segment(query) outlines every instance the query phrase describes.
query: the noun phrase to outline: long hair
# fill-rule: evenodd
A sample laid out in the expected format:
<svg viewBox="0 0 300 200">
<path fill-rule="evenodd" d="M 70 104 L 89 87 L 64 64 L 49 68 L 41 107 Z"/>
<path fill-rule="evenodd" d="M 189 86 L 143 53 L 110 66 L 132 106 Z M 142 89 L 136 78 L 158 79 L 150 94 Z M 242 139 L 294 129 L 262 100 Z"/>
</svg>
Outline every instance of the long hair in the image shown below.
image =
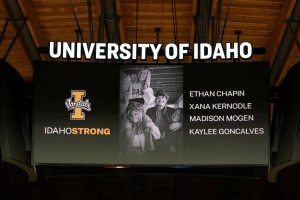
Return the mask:
<svg viewBox="0 0 300 200">
<path fill-rule="evenodd" d="M 131 124 L 130 115 L 133 110 L 134 111 L 138 112 L 138 122 L 141 122 L 142 120 L 142 114 L 140 110 L 136 107 L 134 107 L 130 109 L 127 111 L 127 118 Z"/>
<path fill-rule="evenodd" d="M 143 70 L 147 70 L 147 75 L 146 80 L 143 81 L 143 84 L 147 84 L 147 87 L 150 87 L 151 77 L 151 71 L 149 67 L 145 66 L 142 67 L 138 69 L 140 70 L 137 71 L 137 75 L 143 71 Z"/>
</svg>

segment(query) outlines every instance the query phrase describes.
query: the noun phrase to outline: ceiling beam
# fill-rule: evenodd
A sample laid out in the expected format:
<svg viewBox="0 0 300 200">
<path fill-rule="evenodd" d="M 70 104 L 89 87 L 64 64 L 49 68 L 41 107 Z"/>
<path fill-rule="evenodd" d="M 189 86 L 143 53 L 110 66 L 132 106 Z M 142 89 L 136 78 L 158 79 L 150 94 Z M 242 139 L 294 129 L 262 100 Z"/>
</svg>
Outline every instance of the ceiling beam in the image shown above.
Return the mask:
<svg viewBox="0 0 300 200">
<path fill-rule="evenodd" d="M 40 22 L 37 15 L 36 11 L 33 6 L 32 0 L 18 0 L 20 7 L 25 17 L 27 17 L 27 24 L 30 31 L 37 47 L 44 47 L 48 46 L 48 44 L 46 40 L 43 36 L 43 32 L 41 28 Z"/>
<path fill-rule="evenodd" d="M 214 41 L 216 43 L 220 42 L 219 41 L 219 37 L 220 27 L 222 7 L 222 0 L 218 0 L 217 6 L 216 19 L 216 27 L 215 32 L 216 30 Z"/>
<path fill-rule="evenodd" d="M 106 1 L 108 0 L 100 0 L 98 1 L 97 2 L 97 7 L 99 8 L 100 16 L 99 14 L 98 36 L 97 35 L 98 39 L 97 42 L 103 43 L 104 41 L 104 29 L 105 21 L 105 17 Z M 101 1 L 101 5 L 100 3 L 99 1 Z"/>
<path fill-rule="evenodd" d="M 18 0 L 20 7 L 25 17 L 27 17 L 27 24 L 33 39 L 35 43 L 38 48 L 42 47 L 46 47 L 48 46 L 48 42 L 47 41 L 43 36 L 43 31 L 40 24 L 37 13 L 33 5 L 32 0 Z M 49 59 L 48 55 L 44 54 L 41 55 L 42 59 L 43 60 L 47 60 Z"/>
<path fill-rule="evenodd" d="M 194 41 L 198 43 L 208 43 L 209 41 L 209 24 L 211 16 L 212 1 L 210 0 L 197 0 L 196 3 L 196 5 L 192 5 L 196 7 L 195 17 L 193 17 L 194 23 L 194 31 L 193 35 L 196 35 L 196 38 L 194 38 Z M 201 61 L 194 61 L 197 62 L 203 62 Z"/>
<path fill-rule="evenodd" d="M 270 63 L 270 65 L 272 65 L 279 47 L 285 31 L 287 26 L 286 21 L 286 20 L 290 18 L 292 11 L 293 7 L 294 7 L 296 0 L 293 0 L 289 1 L 283 1 L 283 5 L 282 5 L 280 13 L 278 17 L 278 20 L 275 27 L 273 28 L 275 29 L 271 38 L 267 49 L 266 50 L 266 54 L 267 58 Z"/>
<path fill-rule="evenodd" d="M 112 42 L 115 43 L 120 44 L 120 40 L 119 25 L 120 19 L 118 15 L 117 16 L 116 4 L 116 0 L 110 1 L 108 0 L 106 3 L 106 14 L 105 18 L 106 23 L 107 33 L 108 42 Z"/>
<path fill-rule="evenodd" d="M 32 61 L 29 57 L 28 52 L 26 50 L 26 46 L 25 48 L 24 41 L 19 37 L 21 36 L 19 36 L 16 41 L 15 45 L 21 47 L 22 47 L 22 56 L 24 59 L 26 64 L 27 63 L 32 65 Z M 3 8 L 4 14 L 6 18 L 11 18 L 11 16 L 8 10 L 8 6 L 7 8 L 6 3 L 4 0 L 0 0 L 0 6 Z M 15 25 L 14 23 L 13 25 L 13 34 L 16 34 L 18 29 Z M 9 60 L 9 57 L 8 58 Z"/>
<path fill-rule="evenodd" d="M 192 12 L 191 25 L 190 36 L 190 40 L 189 42 L 191 47 L 192 47 L 195 39 L 194 37 L 195 35 L 195 26 L 193 17 L 195 17 L 197 13 L 197 0 L 192 0 Z"/>
<path fill-rule="evenodd" d="M 290 52 L 293 52 L 288 55 L 288 60 L 285 65 L 282 71 L 281 72 L 279 77 L 277 81 L 278 84 L 282 82 L 285 76 L 292 67 L 300 61 L 300 49 L 297 43 L 295 41 L 292 45 Z M 300 31 L 299 33 L 300 28 L 298 25 L 298 32 L 297 30 L 298 35 L 296 36 L 298 40 L 298 43 L 300 40 Z"/>
<path fill-rule="evenodd" d="M 41 60 L 41 58 L 38 52 L 37 46 L 36 46 L 29 29 L 26 23 L 22 30 L 20 35 L 22 38 L 24 42 L 24 45 L 22 45 L 24 48 L 26 52 L 27 50 L 30 56 L 33 61 Z M 14 19 L 20 19 L 24 18 L 24 16 L 18 2 L 18 0 L 1 0 L 2 4 L 6 7 L 10 17 Z M 15 23 L 17 28 L 19 28 L 21 26 L 22 22 L 20 21 L 16 21 Z"/>
<path fill-rule="evenodd" d="M 123 22 L 122 17 L 121 17 L 119 23 L 119 28 L 120 42 L 123 43 L 125 42 L 125 35 Z M 122 16 L 121 5 L 121 4 L 120 0 L 116 0 L 116 8 L 117 16 L 121 16 Z"/>
<path fill-rule="evenodd" d="M 191 25 L 190 34 L 190 41 L 189 39 L 190 48 L 192 48 L 194 43 L 195 37 L 194 39 L 195 33 L 195 29 L 194 16 L 196 16 L 197 12 L 197 0 L 192 0 L 192 15 L 191 15 L 192 17 L 190 23 L 191 23 L 190 27 Z M 185 62 L 188 63 L 192 63 L 192 56 L 186 56 L 185 58 Z"/>
<path fill-rule="evenodd" d="M 87 0 L 88 13 L 89 25 L 90 38 L 90 42 L 92 43 L 96 42 L 94 40 L 94 35 L 93 20 L 93 15 L 92 6 L 92 2 L 91 0 Z"/>
<path fill-rule="evenodd" d="M 272 86 L 278 84 L 278 78 L 279 78 L 282 71 L 285 66 L 286 62 L 291 51 L 292 44 L 294 43 L 294 34 L 298 28 L 299 24 L 300 14 L 300 1 L 296 1 L 293 7 L 292 13 L 291 13 L 289 18 L 288 19 L 289 22 L 287 22 L 287 18 L 283 18 L 285 19 L 285 23 L 289 23 L 290 28 L 285 28 L 284 34 L 281 41 L 280 40 L 280 45 L 277 52 L 272 65 L 270 73 L 270 83 Z M 285 27 L 287 26 L 286 24 Z"/>
</svg>

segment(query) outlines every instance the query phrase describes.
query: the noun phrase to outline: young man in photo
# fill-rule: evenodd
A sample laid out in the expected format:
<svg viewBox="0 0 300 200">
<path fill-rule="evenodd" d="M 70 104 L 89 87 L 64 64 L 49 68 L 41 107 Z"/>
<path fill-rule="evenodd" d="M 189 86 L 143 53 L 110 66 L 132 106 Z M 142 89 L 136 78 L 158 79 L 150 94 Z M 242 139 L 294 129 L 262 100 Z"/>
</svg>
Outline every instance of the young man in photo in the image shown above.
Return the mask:
<svg viewBox="0 0 300 200">
<path fill-rule="evenodd" d="M 158 90 L 155 94 L 156 99 L 155 100 L 155 107 L 149 108 L 146 113 L 152 120 L 159 129 L 161 134 L 161 138 L 155 141 L 155 146 L 158 151 L 166 151 L 168 150 L 167 143 L 166 143 L 168 135 L 166 133 L 171 131 L 175 131 L 181 128 L 182 126 L 182 122 L 172 122 L 172 115 L 174 112 L 174 108 L 173 108 L 166 106 L 169 98 L 168 94 L 163 90 Z"/>
</svg>

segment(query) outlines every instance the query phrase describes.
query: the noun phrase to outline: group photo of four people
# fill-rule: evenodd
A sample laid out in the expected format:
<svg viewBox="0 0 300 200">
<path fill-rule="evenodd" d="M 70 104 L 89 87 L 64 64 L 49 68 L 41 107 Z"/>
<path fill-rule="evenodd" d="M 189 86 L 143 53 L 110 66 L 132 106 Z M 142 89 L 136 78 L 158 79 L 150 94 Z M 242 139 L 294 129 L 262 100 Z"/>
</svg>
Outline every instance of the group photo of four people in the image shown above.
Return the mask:
<svg viewBox="0 0 300 200">
<path fill-rule="evenodd" d="M 174 155 L 181 151 L 183 140 L 182 132 L 183 122 L 183 113 L 182 106 L 172 104 L 168 105 L 169 96 L 168 92 L 163 89 L 156 88 L 155 92 L 151 86 L 151 77 L 153 69 L 146 66 L 140 66 L 138 69 L 128 72 L 130 70 L 121 69 L 120 78 L 120 131 L 119 135 L 120 141 L 120 154 L 124 156 L 135 157 L 153 154 L 154 153 Z"/>
</svg>

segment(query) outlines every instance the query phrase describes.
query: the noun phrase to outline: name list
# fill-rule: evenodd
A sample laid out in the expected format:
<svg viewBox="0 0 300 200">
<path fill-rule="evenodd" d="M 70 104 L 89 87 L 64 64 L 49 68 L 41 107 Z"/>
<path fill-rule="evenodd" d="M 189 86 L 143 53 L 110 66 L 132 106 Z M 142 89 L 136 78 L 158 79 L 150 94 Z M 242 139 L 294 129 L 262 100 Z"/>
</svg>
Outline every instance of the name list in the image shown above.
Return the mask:
<svg viewBox="0 0 300 200">
<path fill-rule="evenodd" d="M 189 129 L 189 135 L 255 135 L 264 134 L 264 128 L 258 127 L 253 127 L 253 124 L 255 124 L 255 115 L 252 110 L 255 105 L 253 105 L 253 102 L 245 102 L 245 99 L 249 99 L 245 90 L 215 90 L 211 91 L 189 91 L 189 98 L 200 99 L 195 103 L 189 103 L 189 110 L 194 111 L 200 110 L 196 113 L 201 113 L 201 115 L 189 115 L 189 123 L 197 123 L 199 126 L 199 128 Z M 221 128 L 216 128 L 216 124 L 211 124 L 210 128 L 201 128 L 202 123 L 208 123 L 219 122 L 218 127 L 224 126 Z M 208 114 L 202 114 L 200 111 L 212 111 Z M 204 99 L 208 99 L 213 101 L 201 101 Z M 226 126 L 231 123 L 230 128 Z M 227 102 L 222 102 L 225 98 Z M 231 101 L 230 99 L 235 99 Z M 250 127 L 245 127 L 248 125 Z M 231 124 L 234 123 L 234 126 Z"/>
</svg>

